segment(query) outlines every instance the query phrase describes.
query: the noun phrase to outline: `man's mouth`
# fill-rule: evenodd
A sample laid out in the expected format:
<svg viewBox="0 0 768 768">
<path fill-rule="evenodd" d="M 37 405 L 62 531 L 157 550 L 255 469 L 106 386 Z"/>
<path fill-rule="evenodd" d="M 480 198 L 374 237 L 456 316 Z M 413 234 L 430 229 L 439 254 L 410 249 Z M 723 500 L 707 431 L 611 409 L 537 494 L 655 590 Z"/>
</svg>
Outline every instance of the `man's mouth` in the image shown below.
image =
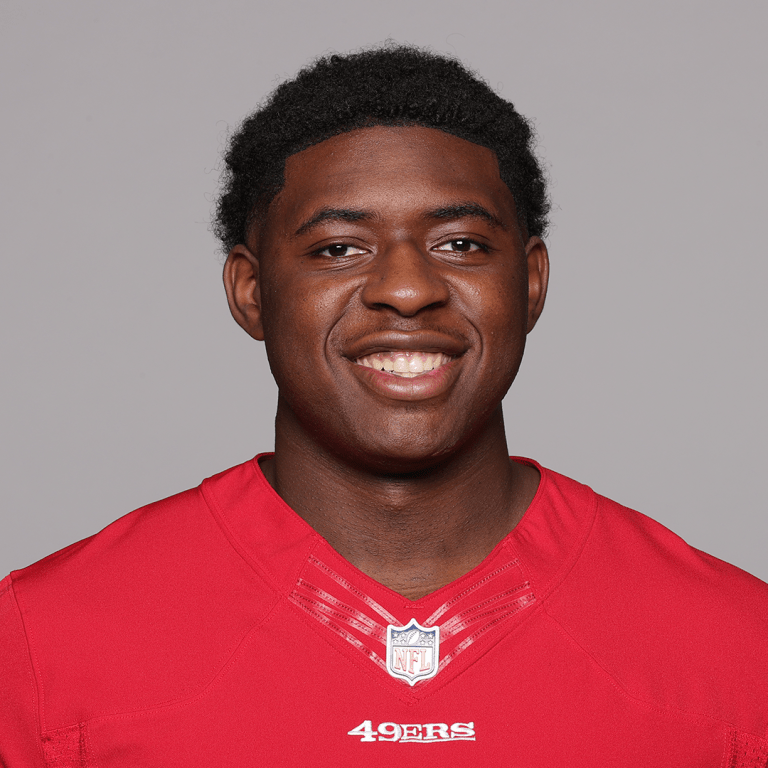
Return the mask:
<svg viewBox="0 0 768 768">
<path fill-rule="evenodd" d="M 419 376 L 436 369 L 450 362 L 455 357 L 438 352 L 434 353 L 430 352 L 403 350 L 398 350 L 371 354 L 355 359 L 356 364 L 382 371 L 406 378 L 411 378 Z"/>
</svg>

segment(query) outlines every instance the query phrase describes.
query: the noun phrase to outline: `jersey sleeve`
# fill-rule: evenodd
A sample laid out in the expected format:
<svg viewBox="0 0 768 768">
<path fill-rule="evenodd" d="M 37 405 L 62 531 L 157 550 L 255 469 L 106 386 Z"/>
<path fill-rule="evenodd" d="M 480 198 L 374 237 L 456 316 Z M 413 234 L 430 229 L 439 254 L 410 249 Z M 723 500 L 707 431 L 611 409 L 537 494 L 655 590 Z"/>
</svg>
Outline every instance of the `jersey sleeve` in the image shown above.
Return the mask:
<svg viewBox="0 0 768 768">
<path fill-rule="evenodd" d="M 0 582 L 0 767 L 5 768 L 21 768 L 44 767 L 41 753 L 37 719 L 37 692 L 30 654 L 20 614 L 13 590 L 11 576 Z"/>
</svg>

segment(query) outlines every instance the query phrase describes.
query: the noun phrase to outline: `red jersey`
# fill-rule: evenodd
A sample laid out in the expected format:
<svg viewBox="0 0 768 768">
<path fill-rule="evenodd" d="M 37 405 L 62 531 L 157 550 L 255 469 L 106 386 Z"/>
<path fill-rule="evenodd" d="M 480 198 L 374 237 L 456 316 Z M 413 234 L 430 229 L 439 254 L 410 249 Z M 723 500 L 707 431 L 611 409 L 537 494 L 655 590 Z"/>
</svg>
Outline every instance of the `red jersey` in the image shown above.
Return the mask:
<svg viewBox="0 0 768 768">
<path fill-rule="evenodd" d="M 459 766 L 609 766 L 755 768 L 768 762 L 768 584 L 696 550 L 654 521 L 595 494 L 591 489 L 543 468 L 537 494 L 523 519 L 475 570 L 433 593 L 412 602 L 369 578 L 341 557 L 272 491 L 255 459 L 204 481 L 200 487 L 130 513 L 98 534 L 11 575 L 0 584 L 0 759 L 5 768 L 41 766 L 117 768 L 216 766 Z"/>
</svg>

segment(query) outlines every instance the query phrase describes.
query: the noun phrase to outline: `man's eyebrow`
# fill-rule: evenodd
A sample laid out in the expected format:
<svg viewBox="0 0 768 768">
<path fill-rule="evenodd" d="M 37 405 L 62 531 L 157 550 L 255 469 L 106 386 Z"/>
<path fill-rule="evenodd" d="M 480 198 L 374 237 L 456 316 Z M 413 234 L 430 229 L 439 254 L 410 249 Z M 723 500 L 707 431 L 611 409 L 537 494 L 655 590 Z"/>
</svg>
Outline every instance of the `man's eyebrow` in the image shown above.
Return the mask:
<svg viewBox="0 0 768 768">
<path fill-rule="evenodd" d="M 314 214 L 297 229 L 294 236 L 298 237 L 307 233 L 316 226 L 322 222 L 328 220 L 345 221 L 356 222 L 354 221 L 369 220 L 374 218 L 373 214 L 362 210 L 339 208 L 322 208 Z"/>
<path fill-rule="evenodd" d="M 507 229 L 506 225 L 495 215 L 478 203 L 470 202 L 463 202 L 452 205 L 443 207 L 429 211 L 424 214 L 424 218 L 428 219 L 449 220 L 456 220 L 464 218 L 479 218 L 485 221 L 492 226 L 501 229 Z"/>
</svg>

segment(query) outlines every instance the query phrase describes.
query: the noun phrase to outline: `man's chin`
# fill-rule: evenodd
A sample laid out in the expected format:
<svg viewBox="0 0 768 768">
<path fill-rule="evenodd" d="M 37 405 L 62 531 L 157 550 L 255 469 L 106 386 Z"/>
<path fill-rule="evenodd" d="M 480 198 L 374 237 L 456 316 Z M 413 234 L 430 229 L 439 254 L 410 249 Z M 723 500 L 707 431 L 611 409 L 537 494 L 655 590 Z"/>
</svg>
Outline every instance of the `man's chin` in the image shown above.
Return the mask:
<svg viewBox="0 0 768 768">
<path fill-rule="evenodd" d="M 357 472 L 390 476 L 395 475 L 404 476 L 415 475 L 436 469 L 450 462 L 457 450 L 457 445 L 409 444 L 395 443 L 391 444 L 361 447 L 351 451 L 347 445 L 340 458 Z"/>
</svg>

